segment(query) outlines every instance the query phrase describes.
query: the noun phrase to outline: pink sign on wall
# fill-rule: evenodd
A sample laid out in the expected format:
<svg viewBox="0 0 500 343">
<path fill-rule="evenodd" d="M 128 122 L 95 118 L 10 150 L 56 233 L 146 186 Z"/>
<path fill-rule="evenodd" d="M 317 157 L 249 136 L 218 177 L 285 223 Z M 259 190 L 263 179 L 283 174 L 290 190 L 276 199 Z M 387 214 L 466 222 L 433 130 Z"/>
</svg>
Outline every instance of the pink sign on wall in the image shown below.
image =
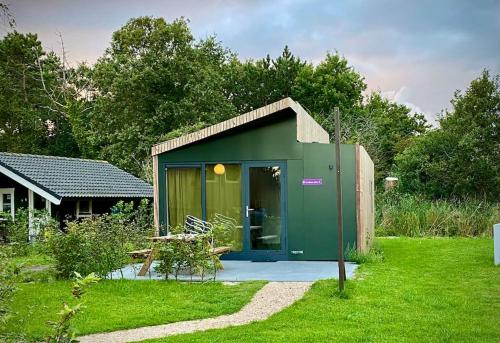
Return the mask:
<svg viewBox="0 0 500 343">
<path fill-rule="evenodd" d="M 305 186 L 319 186 L 323 184 L 323 179 L 321 178 L 304 178 L 302 181 L 302 185 Z"/>
</svg>

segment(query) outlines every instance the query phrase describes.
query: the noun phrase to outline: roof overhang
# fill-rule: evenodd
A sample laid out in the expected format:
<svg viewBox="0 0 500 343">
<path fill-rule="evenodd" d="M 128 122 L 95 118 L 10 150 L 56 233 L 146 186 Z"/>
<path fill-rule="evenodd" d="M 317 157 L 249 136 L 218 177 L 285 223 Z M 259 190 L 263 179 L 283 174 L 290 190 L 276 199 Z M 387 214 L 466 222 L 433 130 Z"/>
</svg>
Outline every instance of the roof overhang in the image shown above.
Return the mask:
<svg viewBox="0 0 500 343">
<path fill-rule="evenodd" d="M 189 134 L 157 144 L 152 147 L 152 156 L 153 156 L 191 144 L 246 124 L 286 109 L 290 109 L 297 114 L 297 141 L 305 143 L 311 143 L 315 142 L 322 143 L 329 143 L 329 136 L 327 132 L 304 110 L 301 105 L 290 98 L 285 98 L 281 100 L 249 112 Z"/>
<path fill-rule="evenodd" d="M 55 205 L 60 205 L 62 198 L 44 189 L 38 185 L 33 182 L 28 178 L 19 173 L 17 173 L 4 165 L 0 164 L 0 172 L 10 178 L 48 200 Z"/>
</svg>

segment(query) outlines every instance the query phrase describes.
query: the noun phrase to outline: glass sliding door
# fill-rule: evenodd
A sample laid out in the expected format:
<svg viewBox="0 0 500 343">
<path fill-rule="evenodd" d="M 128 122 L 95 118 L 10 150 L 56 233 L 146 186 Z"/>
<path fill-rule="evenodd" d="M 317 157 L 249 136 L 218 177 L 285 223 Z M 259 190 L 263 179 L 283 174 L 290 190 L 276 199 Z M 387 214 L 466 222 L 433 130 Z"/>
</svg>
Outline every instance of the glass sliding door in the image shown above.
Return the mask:
<svg viewBox="0 0 500 343">
<path fill-rule="evenodd" d="M 205 171 L 206 186 L 205 195 L 206 219 L 211 222 L 223 224 L 226 230 L 224 240 L 230 241 L 231 251 L 238 252 L 243 250 L 243 238 L 242 183 L 242 169 L 240 164 L 206 164 Z"/>
<path fill-rule="evenodd" d="M 283 216 L 284 212 L 283 203 L 284 198 L 282 189 L 283 179 L 282 168 L 279 164 L 247 166 L 247 203 L 245 209 L 247 220 L 247 224 L 249 235 L 249 249 L 251 254 L 256 257 L 263 256 L 273 259 L 273 256 L 278 259 L 278 255 L 283 253 L 284 249 L 283 242 L 283 226 L 284 220 Z"/>
<path fill-rule="evenodd" d="M 286 208 L 285 204 L 286 164 L 279 161 L 250 161 L 238 163 L 219 163 L 201 162 L 196 165 L 166 165 L 166 222 L 169 227 L 183 227 L 187 216 L 191 215 L 210 222 L 217 228 L 215 236 L 215 244 L 221 246 L 231 246 L 231 253 L 224 257 L 230 259 L 271 260 L 286 260 Z"/>
<path fill-rule="evenodd" d="M 202 194 L 201 171 L 201 167 L 168 167 L 166 171 L 167 177 L 167 217 L 169 227 L 176 227 L 183 226 L 187 215 L 191 215 L 202 219 Z"/>
</svg>

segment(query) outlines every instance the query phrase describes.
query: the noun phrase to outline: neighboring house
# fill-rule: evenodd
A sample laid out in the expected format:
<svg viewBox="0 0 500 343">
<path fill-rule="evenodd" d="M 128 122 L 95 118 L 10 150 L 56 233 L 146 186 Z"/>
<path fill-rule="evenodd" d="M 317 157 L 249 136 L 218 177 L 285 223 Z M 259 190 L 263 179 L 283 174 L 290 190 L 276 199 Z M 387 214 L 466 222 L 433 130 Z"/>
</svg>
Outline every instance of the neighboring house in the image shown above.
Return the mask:
<svg viewBox="0 0 500 343">
<path fill-rule="evenodd" d="M 55 218 L 62 222 L 67 219 L 88 217 L 92 215 L 105 213 L 120 200 L 129 201 L 138 201 L 143 198 L 153 198 L 152 186 L 145 182 L 105 161 L 48 156 L 0 152 L 0 212 L 6 212 L 14 216 L 15 210 L 21 208 L 40 210 L 46 210 Z"/>
<path fill-rule="evenodd" d="M 252 260 L 337 260 L 337 228 L 335 154 L 335 146 L 329 143 L 329 135 L 300 105 L 289 98 L 279 101 L 193 133 L 155 145 L 152 149 L 154 175 L 155 215 L 155 226 L 165 234 L 165 228 L 183 225 L 187 214 L 211 221 L 221 216 L 231 219 L 235 228 L 232 250 L 225 258 Z M 344 238 L 345 246 L 356 247 L 364 252 L 369 246 L 374 234 L 374 165 L 364 148 L 358 145 L 341 145 L 341 157 L 343 200 Z"/>
</svg>

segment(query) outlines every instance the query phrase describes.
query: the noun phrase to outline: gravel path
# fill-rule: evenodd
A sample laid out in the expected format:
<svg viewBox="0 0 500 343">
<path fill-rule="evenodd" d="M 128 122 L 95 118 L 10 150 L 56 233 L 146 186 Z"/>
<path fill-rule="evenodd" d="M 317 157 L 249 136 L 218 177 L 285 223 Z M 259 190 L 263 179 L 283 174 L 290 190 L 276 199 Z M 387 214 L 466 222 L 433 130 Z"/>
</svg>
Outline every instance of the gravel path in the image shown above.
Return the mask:
<svg viewBox="0 0 500 343">
<path fill-rule="evenodd" d="M 224 328 L 230 326 L 237 326 L 263 320 L 289 306 L 302 297 L 306 291 L 310 288 L 312 282 L 269 282 L 255 294 L 251 301 L 247 304 L 238 312 L 227 315 L 223 315 L 213 318 L 172 323 L 163 325 L 151 326 L 133 329 L 77 337 L 81 343 L 105 343 L 131 342 L 155 338 L 159 338 L 173 335 L 218 328 Z"/>
</svg>

